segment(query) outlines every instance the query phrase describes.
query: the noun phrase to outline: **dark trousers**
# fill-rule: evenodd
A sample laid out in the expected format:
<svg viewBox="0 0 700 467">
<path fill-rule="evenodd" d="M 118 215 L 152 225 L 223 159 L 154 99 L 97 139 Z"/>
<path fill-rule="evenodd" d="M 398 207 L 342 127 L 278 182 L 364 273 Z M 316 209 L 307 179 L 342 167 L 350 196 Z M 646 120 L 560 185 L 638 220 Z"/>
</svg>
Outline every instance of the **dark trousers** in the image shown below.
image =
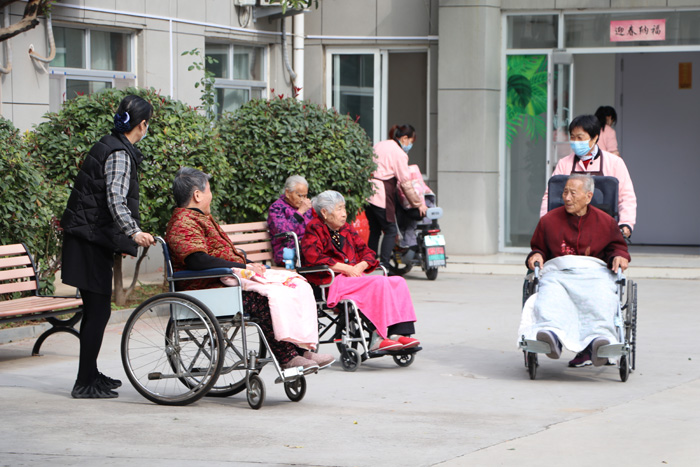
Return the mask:
<svg viewBox="0 0 700 467">
<path fill-rule="evenodd" d="M 368 241 L 368 246 L 379 255 L 380 263 L 385 266 L 388 265 L 395 245 L 396 237 L 398 230 L 395 222 L 388 222 L 385 209 L 369 204 L 365 212 L 370 228 L 370 233 Z M 379 239 L 382 233 L 384 234 L 381 244 L 381 250 L 378 249 L 379 243 Z"/>
<path fill-rule="evenodd" d="M 80 293 L 83 301 L 83 315 L 80 330 L 80 341 L 79 366 L 77 380 L 78 384 L 85 386 L 94 383 L 98 375 L 97 360 L 102 344 L 105 329 L 111 314 L 111 295 L 92 292 L 84 289 L 80 289 Z"/>
</svg>

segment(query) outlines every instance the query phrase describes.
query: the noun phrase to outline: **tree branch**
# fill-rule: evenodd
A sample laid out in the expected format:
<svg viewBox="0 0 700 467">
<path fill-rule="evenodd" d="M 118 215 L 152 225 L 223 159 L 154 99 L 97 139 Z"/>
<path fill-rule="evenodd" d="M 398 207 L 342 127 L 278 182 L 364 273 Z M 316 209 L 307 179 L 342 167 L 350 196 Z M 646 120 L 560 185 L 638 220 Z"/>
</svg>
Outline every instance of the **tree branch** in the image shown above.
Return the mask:
<svg viewBox="0 0 700 467">
<path fill-rule="evenodd" d="M 38 15 L 48 9 L 53 0 L 29 0 L 25 8 L 23 18 L 16 23 L 12 24 L 7 28 L 0 28 L 0 42 L 4 41 L 24 32 L 34 28 L 39 24 Z M 18 1 L 19 0 L 0 0 L 0 8 L 2 8 Z"/>
</svg>

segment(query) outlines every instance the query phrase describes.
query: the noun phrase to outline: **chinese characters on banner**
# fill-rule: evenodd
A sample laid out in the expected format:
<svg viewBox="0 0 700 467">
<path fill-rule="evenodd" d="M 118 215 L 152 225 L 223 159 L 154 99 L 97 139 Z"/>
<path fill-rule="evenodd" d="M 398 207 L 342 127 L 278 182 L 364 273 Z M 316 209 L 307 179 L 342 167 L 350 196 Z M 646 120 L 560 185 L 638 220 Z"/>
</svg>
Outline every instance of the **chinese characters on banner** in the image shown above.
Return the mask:
<svg viewBox="0 0 700 467">
<path fill-rule="evenodd" d="M 610 42 L 639 41 L 663 41 L 666 37 L 665 25 L 666 19 L 654 19 L 650 20 L 636 20 L 610 21 Z"/>
</svg>

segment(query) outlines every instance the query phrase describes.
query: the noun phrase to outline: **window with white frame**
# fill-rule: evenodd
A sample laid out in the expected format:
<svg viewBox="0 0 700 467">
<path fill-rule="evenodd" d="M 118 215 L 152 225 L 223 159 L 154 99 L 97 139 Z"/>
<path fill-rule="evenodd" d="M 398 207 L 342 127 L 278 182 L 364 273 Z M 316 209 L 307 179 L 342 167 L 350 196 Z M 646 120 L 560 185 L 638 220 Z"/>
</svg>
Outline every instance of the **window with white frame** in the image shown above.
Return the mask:
<svg viewBox="0 0 700 467">
<path fill-rule="evenodd" d="M 267 97 L 267 72 L 265 62 L 265 47 L 235 44 L 213 43 L 206 43 L 205 50 L 206 56 L 216 59 L 216 63 L 206 63 L 206 69 L 214 73 L 217 109 L 218 114 L 234 111 L 250 100 Z"/>
<path fill-rule="evenodd" d="M 136 85 L 136 76 L 134 72 L 133 33 L 108 30 L 54 26 L 53 31 L 56 47 L 56 56 L 51 63 L 50 106 L 51 111 L 57 111 L 63 102 L 81 95 L 95 93 L 108 88 L 124 88 Z"/>
</svg>

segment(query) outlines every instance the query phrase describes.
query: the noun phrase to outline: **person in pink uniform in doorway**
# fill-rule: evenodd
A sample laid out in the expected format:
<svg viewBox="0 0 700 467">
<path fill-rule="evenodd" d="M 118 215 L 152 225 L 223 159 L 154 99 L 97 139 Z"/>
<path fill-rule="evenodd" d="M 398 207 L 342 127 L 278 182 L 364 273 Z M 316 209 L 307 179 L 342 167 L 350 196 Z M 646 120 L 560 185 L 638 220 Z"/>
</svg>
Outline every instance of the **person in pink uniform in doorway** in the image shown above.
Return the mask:
<svg viewBox="0 0 700 467">
<path fill-rule="evenodd" d="M 601 126 L 601 131 L 598 144 L 600 149 L 611 153 L 621 157 L 620 153 L 615 129 L 614 126 L 618 117 L 614 108 L 610 106 L 601 106 L 596 111 L 595 115 Z"/>
<path fill-rule="evenodd" d="M 600 135 L 600 123 L 594 115 L 582 115 L 575 118 L 569 126 L 570 142 L 573 153 L 559 160 L 552 175 L 567 175 L 581 173 L 592 175 L 609 176 L 617 178 L 619 182 L 618 208 L 620 229 L 625 237 L 630 237 L 635 226 L 637 202 L 633 185 L 627 168 L 622 158 L 602 149 L 597 145 Z M 547 213 L 548 197 L 548 192 L 546 188 L 541 204 L 540 217 Z"/>
</svg>

